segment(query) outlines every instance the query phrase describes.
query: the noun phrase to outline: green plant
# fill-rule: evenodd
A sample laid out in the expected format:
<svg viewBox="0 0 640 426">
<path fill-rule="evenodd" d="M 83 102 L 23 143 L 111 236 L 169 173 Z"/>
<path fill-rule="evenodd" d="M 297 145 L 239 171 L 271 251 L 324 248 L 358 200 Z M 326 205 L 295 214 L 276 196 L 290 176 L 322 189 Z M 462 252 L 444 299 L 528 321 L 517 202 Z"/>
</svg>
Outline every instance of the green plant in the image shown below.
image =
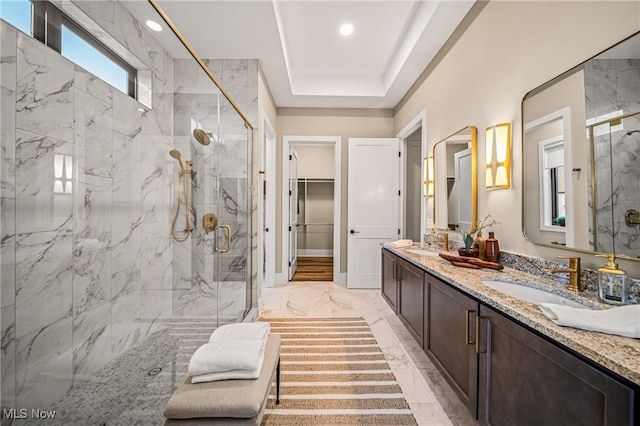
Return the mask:
<svg viewBox="0 0 640 426">
<path fill-rule="evenodd" d="M 483 229 L 492 227 L 494 225 L 500 223 L 492 218 L 491 214 L 487 214 L 482 221 L 476 221 L 475 228 L 473 232 L 465 233 L 467 232 L 462 232 L 462 239 L 465 244 L 465 248 L 470 249 L 473 243 L 474 235 L 479 235 Z M 487 223 L 488 219 L 492 219 L 490 223 Z"/>
</svg>

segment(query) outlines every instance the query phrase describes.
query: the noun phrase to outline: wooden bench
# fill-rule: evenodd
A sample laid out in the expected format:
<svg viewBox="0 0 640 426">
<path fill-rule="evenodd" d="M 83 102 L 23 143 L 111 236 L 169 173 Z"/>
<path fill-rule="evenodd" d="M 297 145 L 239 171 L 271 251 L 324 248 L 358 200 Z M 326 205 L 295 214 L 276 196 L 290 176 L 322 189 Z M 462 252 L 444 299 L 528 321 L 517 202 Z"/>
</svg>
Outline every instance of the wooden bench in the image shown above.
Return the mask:
<svg viewBox="0 0 640 426">
<path fill-rule="evenodd" d="M 187 377 L 185 381 L 174 393 L 166 405 L 163 413 L 166 418 L 165 425 L 260 425 L 263 417 L 274 375 L 276 376 L 276 404 L 279 404 L 280 382 L 280 353 L 281 339 L 278 334 L 270 334 L 266 343 L 265 354 L 259 378 L 250 380 L 228 380 L 191 384 L 191 376 Z"/>
</svg>

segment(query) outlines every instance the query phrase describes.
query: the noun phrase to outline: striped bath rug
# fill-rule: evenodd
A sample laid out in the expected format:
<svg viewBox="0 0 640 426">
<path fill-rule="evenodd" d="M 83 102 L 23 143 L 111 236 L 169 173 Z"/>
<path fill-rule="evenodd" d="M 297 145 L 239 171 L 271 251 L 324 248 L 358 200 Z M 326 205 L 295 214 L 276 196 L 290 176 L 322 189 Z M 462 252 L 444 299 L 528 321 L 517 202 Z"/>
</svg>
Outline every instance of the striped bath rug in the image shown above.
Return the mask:
<svg viewBox="0 0 640 426">
<path fill-rule="evenodd" d="M 275 385 L 272 388 L 262 425 L 415 425 L 416 423 L 402 392 L 383 355 L 366 321 L 362 317 L 350 318 L 263 318 L 258 320 L 271 323 L 271 332 L 280 334 L 282 339 L 281 358 L 281 386 L 280 405 L 275 405 Z"/>
</svg>

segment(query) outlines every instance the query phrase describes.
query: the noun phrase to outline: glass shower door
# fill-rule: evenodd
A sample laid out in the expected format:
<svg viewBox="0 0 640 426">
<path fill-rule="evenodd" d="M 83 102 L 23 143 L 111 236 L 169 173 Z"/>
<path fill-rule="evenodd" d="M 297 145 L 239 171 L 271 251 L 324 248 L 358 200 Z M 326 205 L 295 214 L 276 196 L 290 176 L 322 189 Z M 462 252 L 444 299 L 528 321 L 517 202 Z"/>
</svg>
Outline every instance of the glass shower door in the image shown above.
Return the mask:
<svg viewBox="0 0 640 426">
<path fill-rule="evenodd" d="M 249 222 L 250 131 L 245 126 L 242 118 L 197 63 L 186 60 L 176 60 L 175 127 L 176 131 L 175 146 L 193 161 L 191 215 L 193 219 L 193 231 L 190 239 L 182 244 L 174 242 L 174 264 L 175 288 L 173 302 L 174 316 L 182 318 L 200 318 L 215 321 L 215 325 L 242 321 L 251 306 L 249 270 L 249 251 L 250 245 Z"/>
<path fill-rule="evenodd" d="M 219 138 L 216 149 L 218 153 L 215 157 L 215 174 L 217 183 L 215 204 L 218 223 L 214 236 L 215 268 L 213 275 L 217 289 L 217 312 L 219 324 L 243 321 L 251 306 L 250 281 L 250 193 L 249 189 L 250 143 L 251 132 L 245 125 L 244 121 L 233 108 L 227 99 L 220 96 L 220 115 Z"/>
</svg>

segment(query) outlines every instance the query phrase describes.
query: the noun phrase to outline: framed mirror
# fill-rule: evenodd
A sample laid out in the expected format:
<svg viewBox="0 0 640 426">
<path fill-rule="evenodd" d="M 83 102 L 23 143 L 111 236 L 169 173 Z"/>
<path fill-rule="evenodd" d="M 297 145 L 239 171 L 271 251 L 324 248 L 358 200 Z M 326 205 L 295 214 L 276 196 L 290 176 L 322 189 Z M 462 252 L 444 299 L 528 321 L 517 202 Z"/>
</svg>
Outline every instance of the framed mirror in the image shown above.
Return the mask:
<svg viewBox="0 0 640 426">
<path fill-rule="evenodd" d="M 640 149 L 640 33 L 637 33 L 528 93 L 522 100 L 523 235 L 530 241 L 536 244 L 591 252 L 614 253 L 618 256 L 640 259 Z"/>
<path fill-rule="evenodd" d="M 433 148 L 434 176 L 434 224 L 436 228 L 443 230 L 451 230 L 463 232 L 474 232 L 477 220 L 477 128 L 472 126 L 467 126 L 454 134 L 436 143 Z"/>
</svg>

